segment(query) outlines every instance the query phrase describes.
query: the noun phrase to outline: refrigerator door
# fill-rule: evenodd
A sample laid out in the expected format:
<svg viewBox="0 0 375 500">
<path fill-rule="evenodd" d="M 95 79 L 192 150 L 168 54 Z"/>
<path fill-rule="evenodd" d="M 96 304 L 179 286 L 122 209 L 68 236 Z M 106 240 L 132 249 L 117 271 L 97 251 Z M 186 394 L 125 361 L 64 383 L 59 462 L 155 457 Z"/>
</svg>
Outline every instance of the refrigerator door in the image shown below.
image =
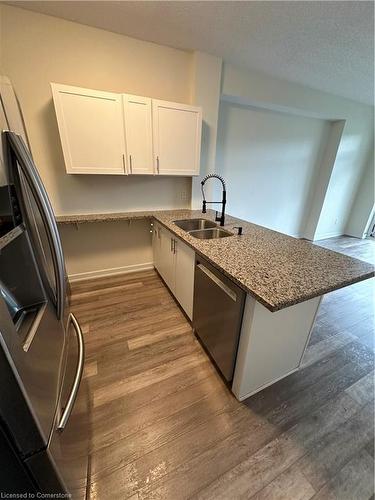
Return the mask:
<svg viewBox="0 0 375 500">
<path fill-rule="evenodd" d="M 63 370 L 65 331 L 60 322 L 56 319 L 56 315 L 53 305 L 48 301 L 35 305 L 35 308 L 25 309 L 26 314 L 30 316 L 25 318 L 20 329 L 15 325 L 4 299 L 0 296 L 0 342 L 8 358 L 12 362 L 22 390 L 39 428 L 45 446 L 47 445 L 53 426 L 60 390 Z M 20 419 L 16 418 L 15 415 L 9 414 L 6 420 L 7 425 L 15 436 L 22 432 Z M 8 245 L 2 252 L 0 269 L 2 269 L 3 257 L 11 261 L 10 249 Z M 29 453 L 35 450 L 21 449 L 21 453 Z M 4 393 L 4 388 L 0 388 L 0 400 Z M 4 400 L 4 405 L 8 404 Z"/>
<path fill-rule="evenodd" d="M 68 333 L 68 344 L 66 366 L 59 407 L 60 416 L 49 446 L 49 450 L 55 461 L 66 485 L 73 498 L 79 500 L 85 498 L 87 482 L 90 428 L 90 398 L 87 380 L 82 379 L 84 362 L 84 343 L 82 331 L 74 315 L 70 313 Z"/>
<path fill-rule="evenodd" d="M 27 455 L 46 445 L 46 439 L 42 436 L 42 432 L 32 407 L 29 403 L 17 370 L 9 351 L 8 346 L 12 339 L 14 332 L 14 327 L 10 316 L 7 311 L 5 303 L 0 296 L 0 378 L 1 382 L 0 389 L 0 420 L 11 436 L 15 447 L 21 456 Z"/>
<path fill-rule="evenodd" d="M 66 304 L 67 296 L 67 281 L 61 241 L 50 201 L 34 163 L 22 138 L 13 132 L 4 132 L 8 146 L 8 163 L 9 177 L 15 185 L 17 190 L 22 192 L 23 212 L 27 228 L 33 241 L 33 245 L 41 272 L 41 277 L 48 294 L 55 306 L 57 317 L 66 325 L 67 317 Z"/>
<path fill-rule="evenodd" d="M 54 432 L 52 433 L 48 449 L 28 459 L 27 463 L 39 487 L 46 493 L 55 493 L 62 490 L 69 492 L 74 500 L 83 500 L 86 496 L 89 450 L 90 424 L 90 401 L 88 384 L 86 380 L 82 378 L 84 358 L 84 346 L 82 333 L 79 325 L 72 313 L 69 318 L 68 329 L 68 345 L 64 378 Z M 53 474 L 50 469 L 51 465 L 55 469 Z M 55 480 L 60 477 L 60 484 Z"/>
<path fill-rule="evenodd" d="M 0 258 L 0 267 L 4 283 L 23 303 L 31 305 L 38 286 L 43 282 L 44 296 L 41 301 L 38 293 L 34 303 L 37 308 L 34 316 L 30 314 L 30 327 L 25 335 L 21 335 L 15 324 L 7 345 L 9 351 L 18 372 L 28 398 L 47 442 L 51 433 L 61 386 L 65 339 L 66 316 L 68 312 L 66 301 L 66 280 L 64 263 L 60 240 L 50 203 L 35 166 L 21 137 L 11 132 L 4 132 L 7 154 L 6 163 L 9 180 L 14 186 L 21 210 L 25 231 L 3 249 Z M 31 282 L 32 268 L 37 269 L 35 278 Z"/>
</svg>

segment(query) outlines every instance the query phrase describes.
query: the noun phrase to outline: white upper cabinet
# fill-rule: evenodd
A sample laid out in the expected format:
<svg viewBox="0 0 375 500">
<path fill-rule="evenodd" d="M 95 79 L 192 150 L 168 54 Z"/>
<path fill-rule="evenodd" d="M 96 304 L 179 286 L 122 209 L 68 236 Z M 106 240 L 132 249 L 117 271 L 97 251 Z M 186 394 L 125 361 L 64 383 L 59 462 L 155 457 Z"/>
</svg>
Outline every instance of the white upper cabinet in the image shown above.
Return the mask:
<svg viewBox="0 0 375 500">
<path fill-rule="evenodd" d="M 182 104 L 158 100 L 152 100 L 153 112 L 153 134 L 155 165 L 158 174 L 171 175 L 181 175 L 190 176 L 199 174 L 200 164 L 201 129 L 202 119 L 202 112 L 200 108 Z"/>
<path fill-rule="evenodd" d="M 51 83 L 53 97 L 64 158 L 67 172 L 73 174 L 110 174 L 179 175 L 190 176 L 199 174 L 202 118 L 202 108 L 127 94 L 120 94 L 93 90 Z"/>
<path fill-rule="evenodd" d="M 92 90 L 57 84 L 51 84 L 57 119 L 67 173 L 92 174 L 127 174 L 125 162 L 126 158 L 124 121 L 123 116 L 122 99 L 120 94 Z"/>
<path fill-rule="evenodd" d="M 123 97 L 124 113 L 126 136 L 127 162 L 129 174 L 154 174 L 153 162 L 152 139 L 152 107 L 150 98 L 124 94 Z"/>
</svg>

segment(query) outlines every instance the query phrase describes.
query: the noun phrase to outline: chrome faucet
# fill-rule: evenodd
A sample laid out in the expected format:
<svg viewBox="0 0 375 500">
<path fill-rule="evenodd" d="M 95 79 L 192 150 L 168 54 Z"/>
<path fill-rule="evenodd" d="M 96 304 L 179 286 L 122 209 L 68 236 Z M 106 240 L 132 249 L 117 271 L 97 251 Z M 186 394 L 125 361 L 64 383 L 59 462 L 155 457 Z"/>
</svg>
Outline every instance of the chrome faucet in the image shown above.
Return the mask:
<svg viewBox="0 0 375 500">
<path fill-rule="evenodd" d="M 222 209 L 221 214 L 222 215 L 218 216 L 218 210 L 216 213 L 215 220 L 219 222 L 220 220 L 220 226 L 224 226 L 225 218 L 226 193 L 226 187 L 224 179 L 220 175 L 212 173 L 205 176 L 201 182 L 201 188 L 203 199 L 202 213 L 206 213 L 206 204 L 222 204 Z M 222 192 L 222 202 L 212 202 L 206 201 L 203 187 L 205 183 L 209 178 L 216 178 L 220 180 L 222 184 L 223 191 Z"/>
</svg>

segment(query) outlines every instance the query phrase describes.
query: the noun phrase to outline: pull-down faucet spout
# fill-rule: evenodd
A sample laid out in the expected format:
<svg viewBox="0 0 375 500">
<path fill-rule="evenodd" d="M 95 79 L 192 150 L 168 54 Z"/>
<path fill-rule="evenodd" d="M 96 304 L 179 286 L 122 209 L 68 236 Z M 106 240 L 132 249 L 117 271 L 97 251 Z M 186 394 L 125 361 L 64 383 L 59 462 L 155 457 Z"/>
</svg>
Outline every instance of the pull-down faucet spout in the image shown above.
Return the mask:
<svg viewBox="0 0 375 500">
<path fill-rule="evenodd" d="M 201 188 L 203 200 L 202 213 L 206 213 L 206 204 L 222 204 L 222 209 L 221 216 L 218 216 L 218 210 L 216 213 L 215 220 L 220 222 L 220 226 L 224 226 L 225 220 L 225 216 L 226 194 L 226 187 L 224 179 L 220 175 L 212 173 L 205 176 L 201 182 Z M 206 182 L 209 178 L 216 178 L 220 180 L 222 184 L 223 191 L 222 192 L 222 202 L 214 202 L 206 201 L 203 187 Z"/>
</svg>

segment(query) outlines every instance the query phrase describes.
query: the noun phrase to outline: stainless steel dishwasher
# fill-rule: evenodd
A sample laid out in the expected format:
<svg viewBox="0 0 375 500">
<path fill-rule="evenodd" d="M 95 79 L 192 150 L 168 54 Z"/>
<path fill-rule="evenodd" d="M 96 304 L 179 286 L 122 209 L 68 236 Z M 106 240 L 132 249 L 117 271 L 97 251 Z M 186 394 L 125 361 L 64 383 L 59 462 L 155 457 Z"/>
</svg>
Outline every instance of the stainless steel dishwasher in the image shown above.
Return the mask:
<svg viewBox="0 0 375 500">
<path fill-rule="evenodd" d="M 193 311 L 193 326 L 196 335 L 208 353 L 223 376 L 228 382 L 232 380 L 237 352 L 245 299 L 245 292 L 205 260 L 197 255 L 195 266 L 194 304 Z"/>
</svg>

